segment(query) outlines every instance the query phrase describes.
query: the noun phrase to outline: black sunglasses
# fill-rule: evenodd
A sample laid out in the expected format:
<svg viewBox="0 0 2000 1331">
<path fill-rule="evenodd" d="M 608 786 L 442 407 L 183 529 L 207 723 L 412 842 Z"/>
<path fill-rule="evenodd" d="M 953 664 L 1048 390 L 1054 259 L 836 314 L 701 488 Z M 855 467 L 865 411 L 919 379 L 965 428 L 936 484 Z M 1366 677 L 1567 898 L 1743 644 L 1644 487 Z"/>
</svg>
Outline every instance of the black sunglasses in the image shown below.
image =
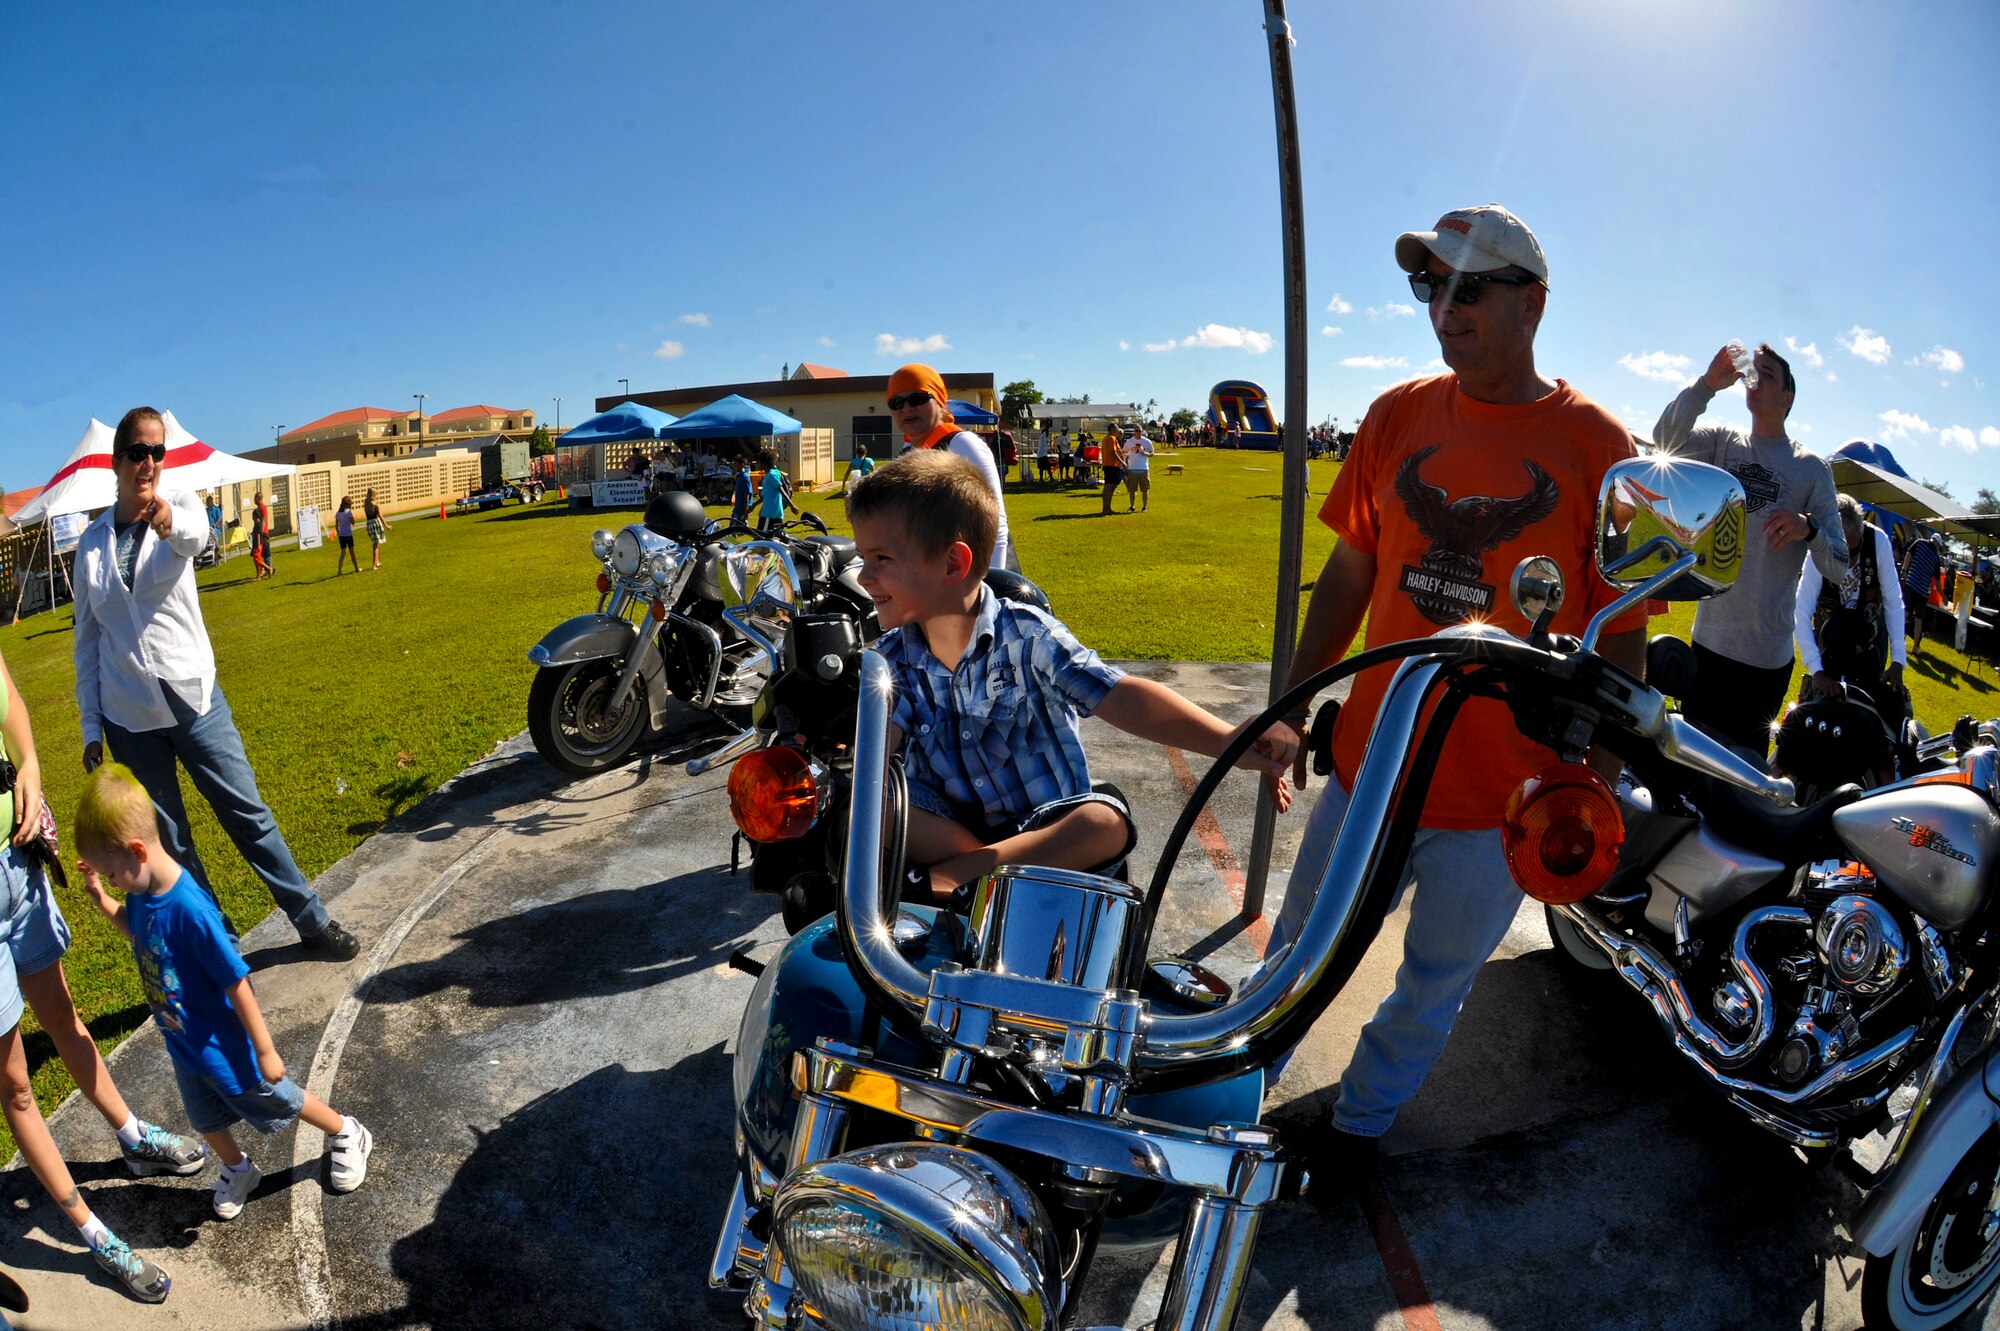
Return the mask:
<svg viewBox="0 0 2000 1331">
<path fill-rule="evenodd" d="M 1410 288 L 1418 300 L 1428 305 L 1443 295 L 1460 305 L 1474 305 L 1481 299 L 1488 284 L 1518 287 L 1537 285 L 1540 281 L 1532 277 L 1508 276 L 1489 274 L 1455 273 L 1441 276 L 1426 272 L 1409 275 Z"/>
<path fill-rule="evenodd" d="M 149 458 L 157 463 L 163 461 L 167 451 L 165 444 L 149 445 L 130 444 L 123 448 L 122 457 L 127 461 L 136 463 Z"/>
<path fill-rule="evenodd" d="M 890 410 L 898 410 L 919 405 L 932 400 L 931 394 L 920 390 L 905 394 L 891 397 L 887 401 L 887 405 Z"/>
</svg>

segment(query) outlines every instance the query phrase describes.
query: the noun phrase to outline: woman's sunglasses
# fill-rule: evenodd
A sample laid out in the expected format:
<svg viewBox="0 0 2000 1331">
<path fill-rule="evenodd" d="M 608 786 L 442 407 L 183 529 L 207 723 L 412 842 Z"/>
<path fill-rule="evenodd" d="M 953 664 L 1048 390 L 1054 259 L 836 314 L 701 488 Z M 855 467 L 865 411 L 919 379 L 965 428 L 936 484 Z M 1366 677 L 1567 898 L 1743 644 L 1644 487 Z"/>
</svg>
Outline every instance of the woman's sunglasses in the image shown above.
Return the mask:
<svg viewBox="0 0 2000 1331">
<path fill-rule="evenodd" d="M 167 451 L 166 446 L 162 444 L 148 446 L 148 445 L 126 445 L 121 451 L 124 460 L 135 463 L 149 458 L 156 463 L 163 461 Z"/>
<path fill-rule="evenodd" d="M 1528 277 L 1459 273 L 1442 276 L 1426 273 L 1416 273 L 1409 276 L 1410 288 L 1418 300 L 1428 305 L 1444 294 L 1459 305 L 1475 305 L 1482 297 L 1488 284 L 1517 287 L 1536 285 L 1539 279 Z"/>
<path fill-rule="evenodd" d="M 893 411 L 916 406 L 932 400 L 931 396 L 928 392 L 916 391 L 901 395 L 890 397 L 887 401 L 888 408 Z"/>
</svg>

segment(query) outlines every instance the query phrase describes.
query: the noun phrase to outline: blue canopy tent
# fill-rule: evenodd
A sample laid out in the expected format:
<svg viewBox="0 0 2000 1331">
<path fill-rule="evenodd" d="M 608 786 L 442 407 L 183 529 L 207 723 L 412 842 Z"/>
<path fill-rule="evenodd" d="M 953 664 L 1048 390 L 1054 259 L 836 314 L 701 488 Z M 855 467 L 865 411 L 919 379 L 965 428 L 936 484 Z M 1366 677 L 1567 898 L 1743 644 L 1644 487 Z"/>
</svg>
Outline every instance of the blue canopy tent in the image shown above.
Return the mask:
<svg viewBox="0 0 2000 1331">
<path fill-rule="evenodd" d="M 678 440 L 773 436 L 799 433 L 803 428 L 803 422 L 740 395 L 732 394 L 682 418 L 662 430 L 660 438 Z"/>
<path fill-rule="evenodd" d="M 557 441 L 563 445 L 621 442 L 662 438 L 665 429 L 675 423 L 676 417 L 629 400 L 590 418 L 562 434 Z"/>
<path fill-rule="evenodd" d="M 959 425 L 967 428 L 987 428 L 996 427 L 1000 421 L 998 415 L 971 403 L 956 399 L 949 399 L 946 404 L 948 410 Z"/>
</svg>

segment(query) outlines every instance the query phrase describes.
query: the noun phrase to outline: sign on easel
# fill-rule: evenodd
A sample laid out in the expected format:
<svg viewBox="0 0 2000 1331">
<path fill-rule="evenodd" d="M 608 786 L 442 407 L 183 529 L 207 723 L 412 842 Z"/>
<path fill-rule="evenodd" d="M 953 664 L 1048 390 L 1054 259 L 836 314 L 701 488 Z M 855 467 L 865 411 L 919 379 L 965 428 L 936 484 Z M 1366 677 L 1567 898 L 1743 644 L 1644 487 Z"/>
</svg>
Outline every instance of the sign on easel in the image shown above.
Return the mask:
<svg viewBox="0 0 2000 1331">
<path fill-rule="evenodd" d="M 302 551 L 320 547 L 323 543 L 320 521 L 320 512 L 317 505 L 302 507 L 297 511 L 298 547 Z"/>
</svg>

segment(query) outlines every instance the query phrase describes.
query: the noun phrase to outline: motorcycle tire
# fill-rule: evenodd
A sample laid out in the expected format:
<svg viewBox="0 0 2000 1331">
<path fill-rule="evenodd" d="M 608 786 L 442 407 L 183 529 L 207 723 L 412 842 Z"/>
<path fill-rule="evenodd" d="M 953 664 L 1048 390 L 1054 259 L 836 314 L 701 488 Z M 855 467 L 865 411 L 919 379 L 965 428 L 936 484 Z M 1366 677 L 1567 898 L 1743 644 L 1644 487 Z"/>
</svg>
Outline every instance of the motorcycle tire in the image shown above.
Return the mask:
<svg viewBox="0 0 2000 1331">
<path fill-rule="evenodd" d="M 1553 908 L 1544 905 L 1545 924 L 1554 944 L 1554 950 L 1559 967 L 1567 973 L 1595 978 L 1609 974 L 1612 970 L 1612 963 L 1601 951 L 1583 939 L 1568 920 L 1558 915 Z"/>
<path fill-rule="evenodd" d="M 2000 1227 L 1985 1224 L 1986 1207 L 2000 1178 L 2000 1125 L 1990 1129 L 1968 1151 L 1933 1198 L 1916 1228 L 1889 1255 L 1867 1257 L 1862 1284 L 1863 1323 L 1871 1331 L 1928 1331 L 1953 1325 L 1989 1296 L 2000 1279 Z"/>
<path fill-rule="evenodd" d="M 571 665 L 540 669 L 533 680 L 528 701 L 529 730 L 536 750 L 555 767 L 573 776 L 587 776 L 606 770 L 624 761 L 649 725 L 650 708 L 643 676 L 635 680 L 624 707 L 614 714 L 607 714 L 604 707 L 615 689 L 622 662 L 600 659 Z"/>
</svg>

